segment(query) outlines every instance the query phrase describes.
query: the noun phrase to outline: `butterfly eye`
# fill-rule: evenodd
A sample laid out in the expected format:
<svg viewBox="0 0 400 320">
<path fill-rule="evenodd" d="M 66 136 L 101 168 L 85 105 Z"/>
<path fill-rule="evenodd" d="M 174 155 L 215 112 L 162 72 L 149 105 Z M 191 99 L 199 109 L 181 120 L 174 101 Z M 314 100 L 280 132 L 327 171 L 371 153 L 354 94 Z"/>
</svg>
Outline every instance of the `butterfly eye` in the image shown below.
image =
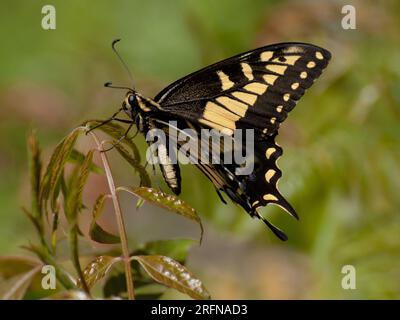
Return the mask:
<svg viewBox="0 0 400 320">
<path fill-rule="evenodd" d="M 128 102 L 131 107 L 133 107 L 134 104 L 136 100 L 134 95 L 133 94 L 128 97 Z"/>
</svg>

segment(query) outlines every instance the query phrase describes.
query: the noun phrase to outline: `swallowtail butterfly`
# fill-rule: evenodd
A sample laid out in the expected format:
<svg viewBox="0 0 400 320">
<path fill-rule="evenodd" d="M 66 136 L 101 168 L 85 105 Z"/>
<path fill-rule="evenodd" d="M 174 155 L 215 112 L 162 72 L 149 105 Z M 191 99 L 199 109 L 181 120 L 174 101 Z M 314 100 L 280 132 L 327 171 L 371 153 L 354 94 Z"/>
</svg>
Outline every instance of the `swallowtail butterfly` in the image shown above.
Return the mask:
<svg viewBox="0 0 400 320">
<path fill-rule="evenodd" d="M 254 129 L 254 170 L 249 175 L 235 175 L 235 164 L 212 164 L 200 162 L 196 165 L 213 183 L 221 200 L 225 202 L 220 193 L 221 190 L 233 201 L 245 209 L 250 216 L 260 218 L 281 240 L 287 240 L 287 236 L 279 229 L 258 213 L 257 209 L 271 203 L 281 207 L 298 220 L 296 212 L 277 189 L 277 183 L 282 173 L 275 163 L 282 154 L 282 148 L 276 144 L 275 139 L 280 125 L 302 96 L 327 65 L 331 57 L 329 51 L 311 44 L 299 43 L 282 43 L 262 47 L 218 62 L 186 76 L 168 86 L 152 99 L 145 97 L 133 89 L 128 89 L 120 111 L 124 111 L 129 117 L 130 127 L 137 125 L 139 131 L 146 135 L 150 129 L 157 128 L 167 131 L 170 120 L 175 121 L 177 129 L 191 128 L 199 131 L 203 128 L 215 129 L 230 135 L 237 129 Z M 175 194 L 179 194 L 181 189 L 181 180 L 179 164 L 173 163 L 168 152 L 168 140 L 164 147 L 158 149 L 158 157 L 162 158 L 160 168 L 166 183 Z M 119 120 L 115 115 L 106 121 Z"/>
</svg>

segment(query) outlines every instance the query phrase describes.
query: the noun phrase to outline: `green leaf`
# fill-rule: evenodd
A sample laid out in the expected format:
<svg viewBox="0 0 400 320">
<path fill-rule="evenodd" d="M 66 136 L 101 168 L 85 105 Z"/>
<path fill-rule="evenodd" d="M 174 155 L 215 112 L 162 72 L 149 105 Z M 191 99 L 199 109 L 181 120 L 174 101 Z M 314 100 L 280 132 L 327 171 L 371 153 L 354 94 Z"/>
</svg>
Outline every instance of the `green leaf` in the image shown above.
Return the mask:
<svg viewBox="0 0 400 320">
<path fill-rule="evenodd" d="M 27 142 L 28 148 L 30 155 L 30 177 L 31 183 L 32 201 L 32 209 L 33 217 L 37 219 L 41 216 L 40 201 L 39 197 L 40 195 L 40 183 L 42 166 L 41 159 L 41 152 L 37 138 L 35 132 L 31 132 L 28 137 Z"/>
<path fill-rule="evenodd" d="M 78 164 L 82 164 L 85 158 L 85 155 L 81 152 L 75 149 L 74 148 L 70 154 L 68 161 L 74 163 Z M 90 171 L 95 173 L 102 174 L 104 173 L 104 170 L 93 163 L 92 163 L 89 168 Z"/>
<path fill-rule="evenodd" d="M 117 257 L 105 256 L 98 256 L 93 261 L 88 264 L 83 272 L 84 277 L 87 284 L 90 289 L 99 281 L 105 277 L 111 268 L 116 262 L 121 261 L 121 258 Z M 78 282 L 78 287 L 82 286 L 79 280 Z"/>
<path fill-rule="evenodd" d="M 101 227 L 97 224 L 97 220 L 101 217 L 102 211 L 104 207 L 104 203 L 107 195 L 101 194 L 97 199 L 93 208 L 92 215 L 92 219 L 91 224 L 89 230 L 89 235 L 91 239 L 97 242 L 105 244 L 111 244 L 120 243 L 120 238 L 117 236 L 106 231 Z"/>
<path fill-rule="evenodd" d="M 57 233 L 59 222 L 59 210 L 57 210 L 53 212 L 53 218 L 51 236 L 51 246 L 54 254 L 55 254 L 57 246 Z"/>
<path fill-rule="evenodd" d="M 69 224 L 69 240 L 71 256 L 72 261 L 83 287 L 86 292 L 90 292 L 84 278 L 79 259 L 79 249 L 78 236 L 79 232 L 78 219 L 78 214 L 83 206 L 82 203 L 82 196 L 83 190 L 90 172 L 94 150 L 90 150 L 85 157 L 81 165 L 76 167 L 68 182 L 68 187 L 67 198 L 63 200 L 65 201 L 64 208 L 65 214 Z"/>
<path fill-rule="evenodd" d="M 54 212 L 59 211 L 60 204 L 58 200 L 62 185 L 62 181 L 64 174 L 64 168 L 55 186 L 50 202 L 51 210 Z"/>
<path fill-rule="evenodd" d="M 89 292 L 89 289 L 86 283 L 79 259 L 79 253 L 78 232 L 78 227 L 76 223 L 69 231 L 69 240 L 71 256 L 71 259 L 75 269 L 78 275 L 78 281 L 80 281 L 82 289 L 83 287 L 86 292 Z"/>
<path fill-rule="evenodd" d="M 157 206 L 168 210 L 198 223 L 201 229 L 200 243 L 204 232 L 201 220 L 194 208 L 193 208 L 183 201 L 176 196 L 167 194 L 161 191 L 152 188 L 140 187 L 124 187 L 122 186 L 117 188 L 118 191 L 122 190 L 128 192 L 137 196 Z"/>
<path fill-rule="evenodd" d="M 151 181 L 149 176 L 147 172 L 144 167 L 140 164 L 140 161 L 136 160 L 121 144 L 117 143 L 115 145 L 116 150 L 120 153 L 120 154 L 135 170 L 135 171 L 139 173 L 141 186 L 150 187 L 151 185 Z"/>
<path fill-rule="evenodd" d="M 46 205 L 49 198 L 55 198 L 53 195 L 57 188 L 57 184 L 59 181 L 64 169 L 64 167 L 72 151 L 74 145 L 81 130 L 79 129 L 75 129 L 58 144 L 55 149 L 51 157 L 45 173 L 43 177 L 41 182 L 40 195 L 40 204 Z"/>
<path fill-rule="evenodd" d="M 133 256 L 132 259 L 138 261 L 145 271 L 156 281 L 166 286 L 177 290 L 188 295 L 194 299 L 210 299 L 210 295 L 203 285 L 201 281 L 197 278 L 185 267 L 171 258 L 159 255 L 153 255 L 149 256 Z"/>
<path fill-rule="evenodd" d="M 74 224 L 76 221 L 78 213 L 82 207 L 82 195 L 85 184 L 89 175 L 89 169 L 92 161 L 94 150 L 90 150 L 87 154 L 82 164 L 77 171 L 76 178 L 71 178 L 71 182 L 69 183 L 68 194 L 67 199 L 65 199 L 65 214 L 70 224 Z"/>
</svg>

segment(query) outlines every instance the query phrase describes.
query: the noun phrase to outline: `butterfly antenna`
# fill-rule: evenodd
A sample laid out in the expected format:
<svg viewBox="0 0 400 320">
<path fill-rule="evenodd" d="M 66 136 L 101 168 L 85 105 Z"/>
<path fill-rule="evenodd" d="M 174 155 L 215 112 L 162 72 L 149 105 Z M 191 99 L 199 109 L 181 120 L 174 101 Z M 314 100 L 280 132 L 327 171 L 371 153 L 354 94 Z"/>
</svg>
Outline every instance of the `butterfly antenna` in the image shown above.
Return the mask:
<svg viewBox="0 0 400 320">
<path fill-rule="evenodd" d="M 127 87 L 123 86 L 116 86 L 112 85 L 112 82 L 110 81 L 107 82 L 103 85 L 108 88 L 118 89 L 122 89 L 132 91 L 132 88 Z"/>
<path fill-rule="evenodd" d="M 122 39 L 115 39 L 112 43 L 112 49 L 119 59 L 128 73 L 129 76 L 132 83 L 132 87 L 131 90 L 134 89 L 134 82 L 132 74 L 129 69 L 127 65 L 121 56 L 118 52 L 116 48 L 116 44 Z"/>
</svg>

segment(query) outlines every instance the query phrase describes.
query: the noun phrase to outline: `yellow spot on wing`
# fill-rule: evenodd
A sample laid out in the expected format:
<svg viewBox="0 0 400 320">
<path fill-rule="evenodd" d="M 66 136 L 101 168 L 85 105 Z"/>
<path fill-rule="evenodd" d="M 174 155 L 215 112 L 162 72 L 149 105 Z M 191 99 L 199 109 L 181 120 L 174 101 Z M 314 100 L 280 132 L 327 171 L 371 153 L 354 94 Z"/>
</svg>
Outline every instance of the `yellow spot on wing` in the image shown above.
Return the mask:
<svg viewBox="0 0 400 320">
<path fill-rule="evenodd" d="M 229 78 L 223 71 L 217 71 L 217 75 L 219 76 L 221 82 L 222 88 L 223 90 L 227 90 L 233 87 L 234 85 L 234 84 Z"/>
<path fill-rule="evenodd" d="M 289 65 L 294 65 L 297 60 L 302 56 L 298 55 L 293 55 L 291 56 L 286 56 L 286 63 L 291 64 Z"/>
<path fill-rule="evenodd" d="M 299 87 L 299 83 L 297 82 L 293 83 L 291 86 L 292 90 L 295 90 Z"/>
<path fill-rule="evenodd" d="M 320 60 L 322 60 L 324 58 L 321 52 L 317 51 L 315 54 L 316 58 Z"/>
<path fill-rule="evenodd" d="M 287 93 L 286 94 L 285 93 L 283 97 L 284 101 L 288 101 L 290 99 L 290 95 L 291 94 Z"/>
<path fill-rule="evenodd" d="M 247 79 L 251 81 L 252 80 L 254 79 L 253 72 L 252 74 L 252 69 L 250 65 L 246 63 L 241 63 L 242 71 L 244 75 L 245 75 Z"/>
<path fill-rule="evenodd" d="M 316 64 L 314 61 L 310 61 L 309 63 L 308 61 L 307 68 L 313 68 L 317 65 Z"/>
<path fill-rule="evenodd" d="M 229 110 L 242 117 L 244 116 L 248 108 L 249 107 L 245 104 L 238 101 L 225 96 L 221 96 L 223 97 L 218 97 L 216 100 L 223 105 Z"/>
<path fill-rule="evenodd" d="M 252 106 L 255 102 L 257 98 L 257 95 L 246 93 L 238 91 L 236 91 L 232 93 L 233 96 Z"/>
<path fill-rule="evenodd" d="M 282 75 L 284 74 L 286 69 L 287 69 L 287 66 L 283 65 L 266 65 L 266 69 L 275 73 Z"/>
<path fill-rule="evenodd" d="M 285 60 L 286 61 L 281 61 L 280 62 L 279 57 L 272 60 L 272 62 L 283 63 L 291 65 L 294 65 L 297 60 L 302 56 L 298 55 L 291 55 L 289 56 L 284 56 Z"/>
<path fill-rule="evenodd" d="M 260 56 L 262 62 L 263 61 L 269 61 L 269 59 L 271 59 L 273 55 L 273 52 L 271 51 L 264 51 L 266 52 L 262 52 Z"/>
<path fill-rule="evenodd" d="M 244 89 L 251 92 L 261 95 L 262 94 L 267 90 L 268 86 L 268 85 L 261 83 L 257 82 L 253 82 L 245 86 Z"/>
<path fill-rule="evenodd" d="M 270 119 L 271 124 L 274 124 L 276 120 L 276 118 L 274 117 Z"/>
<path fill-rule="evenodd" d="M 264 200 L 269 201 L 274 201 L 278 200 L 277 197 L 271 194 L 265 194 L 263 197 Z"/>
<path fill-rule="evenodd" d="M 279 76 L 275 75 L 264 75 L 263 78 L 266 83 L 270 85 L 273 85 L 276 80 Z"/>
<path fill-rule="evenodd" d="M 276 111 L 280 113 L 282 111 L 283 107 L 281 106 L 277 106 L 276 109 Z"/>
<path fill-rule="evenodd" d="M 268 148 L 266 151 L 266 158 L 269 159 L 271 155 L 275 152 L 276 152 L 276 148 L 270 147 L 272 148 Z"/>
<path fill-rule="evenodd" d="M 307 72 L 303 71 L 302 73 L 301 71 L 300 78 L 303 79 L 307 78 Z"/>
<path fill-rule="evenodd" d="M 276 171 L 272 169 L 270 169 L 266 172 L 265 177 L 266 181 L 269 183 L 272 177 L 275 175 Z"/>
</svg>

